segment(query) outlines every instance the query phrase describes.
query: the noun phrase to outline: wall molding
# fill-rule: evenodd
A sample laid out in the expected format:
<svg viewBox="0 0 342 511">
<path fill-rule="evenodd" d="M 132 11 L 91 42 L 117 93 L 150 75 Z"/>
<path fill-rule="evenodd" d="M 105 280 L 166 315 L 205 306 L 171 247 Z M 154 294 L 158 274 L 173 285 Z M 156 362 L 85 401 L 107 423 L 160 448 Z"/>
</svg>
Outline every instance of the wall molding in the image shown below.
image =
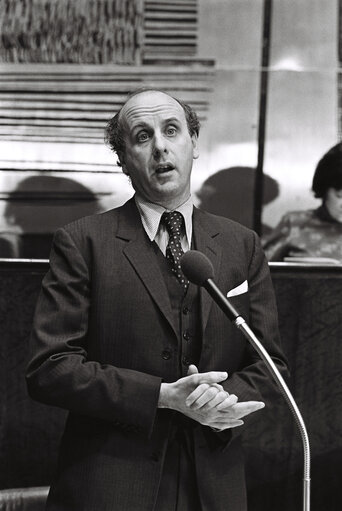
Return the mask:
<svg viewBox="0 0 342 511">
<path fill-rule="evenodd" d="M 212 89 L 214 62 L 190 59 L 192 64 L 188 65 L 183 61 L 174 60 L 171 66 L 163 63 L 139 66 L 115 66 L 56 64 L 0 64 L 0 136 L 2 140 L 41 142 L 85 143 L 90 144 L 103 143 L 103 129 L 108 119 L 117 112 L 125 100 L 129 92 L 143 86 L 155 87 L 175 95 L 195 108 L 201 121 L 205 121 L 209 103 L 209 95 Z"/>
</svg>

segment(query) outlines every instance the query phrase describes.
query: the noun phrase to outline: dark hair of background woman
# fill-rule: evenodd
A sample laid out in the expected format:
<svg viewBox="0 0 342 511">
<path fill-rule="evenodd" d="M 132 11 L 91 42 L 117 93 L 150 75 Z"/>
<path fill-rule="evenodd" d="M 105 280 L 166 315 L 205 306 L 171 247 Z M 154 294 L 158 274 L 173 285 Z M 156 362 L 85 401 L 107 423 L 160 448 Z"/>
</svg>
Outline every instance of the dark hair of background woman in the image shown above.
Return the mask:
<svg viewBox="0 0 342 511">
<path fill-rule="evenodd" d="M 342 143 L 338 143 L 329 150 L 320 160 L 317 165 L 313 178 L 312 189 L 316 198 L 324 198 L 328 189 L 331 188 L 338 190 L 342 190 Z"/>
</svg>

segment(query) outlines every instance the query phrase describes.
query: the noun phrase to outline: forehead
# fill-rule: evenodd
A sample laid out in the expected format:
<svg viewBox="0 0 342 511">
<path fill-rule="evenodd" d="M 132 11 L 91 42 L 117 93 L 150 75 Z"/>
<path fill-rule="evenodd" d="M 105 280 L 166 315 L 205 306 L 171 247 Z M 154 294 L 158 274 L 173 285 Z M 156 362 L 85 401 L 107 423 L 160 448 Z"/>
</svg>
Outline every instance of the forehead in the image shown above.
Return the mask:
<svg viewBox="0 0 342 511">
<path fill-rule="evenodd" d="M 165 120 L 163 119 L 174 118 L 182 122 L 186 122 L 185 114 L 181 105 L 173 98 L 163 93 L 155 91 L 148 91 L 136 95 L 129 99 L 122 109 L 121 114 L 121 119 L 127 127 L 132 127 L 136 124 L 142 122 L 150 122 L 156 119 Z"/>
</svg>

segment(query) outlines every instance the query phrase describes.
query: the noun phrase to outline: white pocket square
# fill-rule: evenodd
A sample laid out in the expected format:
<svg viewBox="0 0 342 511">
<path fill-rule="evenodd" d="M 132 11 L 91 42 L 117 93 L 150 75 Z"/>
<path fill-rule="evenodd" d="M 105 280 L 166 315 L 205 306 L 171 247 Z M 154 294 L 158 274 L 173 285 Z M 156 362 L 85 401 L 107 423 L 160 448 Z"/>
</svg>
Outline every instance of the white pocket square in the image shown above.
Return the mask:
<svg viewBox="0 0 342 511">
<path fill-rule="evenodd" d="M 227 294 L 228 299 L 230 297 L 236 296 L 247 292 L 248 290 L 248 283 L 246 279 L 245 281 L 236 287 L 232 289 L 227 293 Z"/>
</svg>

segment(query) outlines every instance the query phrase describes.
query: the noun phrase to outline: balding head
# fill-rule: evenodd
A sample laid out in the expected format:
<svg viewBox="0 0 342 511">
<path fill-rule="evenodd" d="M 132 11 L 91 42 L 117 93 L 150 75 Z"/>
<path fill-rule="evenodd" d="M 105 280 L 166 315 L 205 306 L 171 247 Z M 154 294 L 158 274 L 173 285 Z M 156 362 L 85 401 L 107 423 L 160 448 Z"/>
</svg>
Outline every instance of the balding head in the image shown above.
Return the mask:
<svg viewBox="0 0 342 511">
<path fill-rule="evenodd" d="M 123 171 L 130 179 L 133 187 L 138 195 L 148 202 L 161 205 L 168 209 L 173 209 L 187 200 L 190 195 L 190 179 L 194 159 L 198 158 L 197 139 L 197 133 L 189 130 L 186 112 L 180 102 L 164 92 L 155 90 L 145 90 L 131 96 L 122 108 L 116 117 L 116 129 L 121 135 L 122 145 L 114 147 L 118 154 Z"/>
<path fill-rule="evenodd" d="M 150 89 L 144 88 L 133 92 L 128 98 L 117 114 L 110 119 L 106 127 L 105 134 L 105 141 L 109 147 L 118 155 L 119 161 L 118 163 L 120 166 L 124 159 L 125 147 L 125 131 L 124 129 L 125 123 L 122 122 L 125 117 L 125 112 L 129 112 L 137 96 L 143 95 L 150 100 L 153 96 L 159 101 L 168 101 L 170 100 L 181 107 L 184 113 L 190 136 L 196 135 L 198 138 L 200 125 L 196 112 L 187 104 L 165 92 L 157 89 Z"/>
</svg>

